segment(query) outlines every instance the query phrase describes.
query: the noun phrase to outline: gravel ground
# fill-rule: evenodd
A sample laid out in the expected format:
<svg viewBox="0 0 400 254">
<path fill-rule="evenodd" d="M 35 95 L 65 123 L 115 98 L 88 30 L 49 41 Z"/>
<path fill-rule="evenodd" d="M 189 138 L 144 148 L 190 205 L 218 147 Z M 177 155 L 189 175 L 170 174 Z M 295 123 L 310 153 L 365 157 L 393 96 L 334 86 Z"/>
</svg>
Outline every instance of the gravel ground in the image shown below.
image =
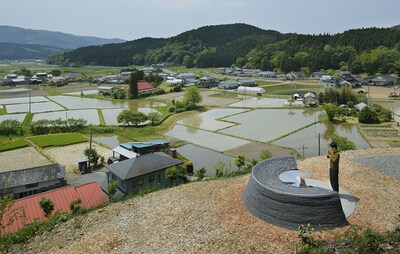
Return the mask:
<svg viewBox="0 0 400 254">
<path fill-rule="evenodd" d="M 397 155 L 375 156 L 368 156 L 355 158 L 354 161 L 358 163 L 362 164 L 365 166 L 379 171 L 394 177 L 399 180 L 400 180 L 400 157 L 397 153 Z"/>
<path fill-rule="evenodd" d="M 32 147 L 23 148 L 2 152 L 0 154 L 0 172 L 5 172 L 22 169 L 46 165 L 51 164 L 45 157 L 38 152 Z"/>
<path fill-rule="evenodd" d="M 78 169 L 78 165 L 77 160 L 84 157 L 84 150 L 89 147 L 89 142 L 85 142 L 66 146 L 58 147 L 52 147 L 43 149 L 44 152 L 60 164 L 66 166 L 67 174 L 68 178 L 74 171 L 74 170 Z M 113 154 L 112 150 L 99 145 L 95 143 L 92 143 L 92 147 L 101 155 L 105 157 L 106 160 Z"/>
<path fill-rule="evenodd" d="M 249 175 L 240 177 L 213 181 L 197 182 L 168 189 L 120 203 L 113 204 L 88 214 L 58 225 L 51 231 L 38 235 L 27 244 L 15 247 L 12 253 L 145 253 L 291 253 L 293 246 L 298 240 L 298 232 L 294 230 L 287 230 L 269 224 L 255 217 L 244 208 L 242 201 L 242 193 L 249 179 Z M 389 156 L 399 156 L 400 148 L 368 149 L 344 152 L 341 157 L 340 185 L 358 200 L 356 210 L 348 219 L 351 224 L 355 224 L 382 232 L 393 229 L 400 211 L 400 181 L 393 177 L 354 161 L 355 158 Z M 298 161 L 299 170 L 313 172 L 313 178 L 323 181 L 328 181 L 328 160 L 323 156 Z M 317 237 L 331 239 L 348 229 L 346 227 L 316 233 Z"/>
</svg>

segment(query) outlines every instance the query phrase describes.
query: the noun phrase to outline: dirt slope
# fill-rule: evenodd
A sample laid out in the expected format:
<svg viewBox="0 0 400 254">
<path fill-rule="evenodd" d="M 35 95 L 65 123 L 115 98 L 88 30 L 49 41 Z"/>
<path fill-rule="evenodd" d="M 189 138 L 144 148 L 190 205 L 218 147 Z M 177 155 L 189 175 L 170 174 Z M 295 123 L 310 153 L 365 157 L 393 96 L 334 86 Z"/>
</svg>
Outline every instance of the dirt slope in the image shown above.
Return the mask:
<svg viewBox="0 0 400 254">
<path fill-rule="evenodd" d="M 122 203 L 117 203 L 59 225 L 52 231 L 39 235 L 23 246 L 15 246 L 14 253 L 130 253 L 290 253 L 297 240 L 298 232 L 283 229 L 266 223 L 251 215 L 243 206 L 241 195 L 249 176 L 222 180 L 193 183 L 154 193 Z M 341 186 L 358 199 L 356 210 L 348 219 L 350 223 L 383 231 L 393 229 L 396 223 L 396 218 L 400 213 L 400 182 L 394 178 L 354 162 L 353 158 L 361 156 L 395 154 L 400 154 L 400 149 L 375 149 L 361 150 L 342 153 L 341 166 Z M 298 162 L 300 170 L 313 171 L 313 178 L 328 181 L 327 160 L 321 156 Z M 346 230 L 346 227 L 318 233 L 321 237 L 329 239 Z"/>
</svg>

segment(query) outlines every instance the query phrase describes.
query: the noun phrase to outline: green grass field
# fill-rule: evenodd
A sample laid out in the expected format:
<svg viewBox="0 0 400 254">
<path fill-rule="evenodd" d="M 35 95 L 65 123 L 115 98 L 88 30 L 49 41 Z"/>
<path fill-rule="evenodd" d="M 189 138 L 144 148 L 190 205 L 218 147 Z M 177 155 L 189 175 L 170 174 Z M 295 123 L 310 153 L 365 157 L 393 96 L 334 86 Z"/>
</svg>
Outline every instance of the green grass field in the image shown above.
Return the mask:
<svg viewBox="0 0 400 254">
<path fill-rule="evenodd" d="M 18 139 L 13 141 L 0 145 L 0 152 L 2 152 L 17 149 L 25 147 L 29 146 L 28 145 L 27 141 L 24 139 Z"/>
<path fill-rule="evenodd" d="M 87 141 L 87 139 L 81 135 L 76 133 L 66 133 L 64 134 L 58 134 L 39 136 L 35 136 L 31 138 L 32 141 L 40 147 L 42 148 L 54 146 L 64 146 L 83 142 Z"/>
</svg>

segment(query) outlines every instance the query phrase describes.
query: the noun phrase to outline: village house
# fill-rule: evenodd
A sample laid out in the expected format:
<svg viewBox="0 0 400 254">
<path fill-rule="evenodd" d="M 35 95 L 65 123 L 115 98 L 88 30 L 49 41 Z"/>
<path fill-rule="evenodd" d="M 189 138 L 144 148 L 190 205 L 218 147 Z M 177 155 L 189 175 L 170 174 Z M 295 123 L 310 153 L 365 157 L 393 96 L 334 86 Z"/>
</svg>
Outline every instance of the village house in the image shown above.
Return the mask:
<svg viewBox="0 0 400 254">
<path fill-rule="evenodd" d="M 156 139 L 142 142 L 130 142 L 121 144 L 113 149 L 113 159 L 109 160 L 109 164 L 113 163 L 117 161 L 120 161 L 137 157 L 140 155 L 154 152 L 165 151 L 169 148 L 170 141 L 162 139 Z"/>
<path fill-rule="evenodd" d="M 348 86 L 352 88 L 356 88 L 361 87 L 361 83 L 360 80 L 356 79 L 349 71 L 341 71 L 340 73 L 339 71 L 339 75 L 341 79 L 341 80 L 339 83 L 340 86 Z"/>
<path fill-rule="evenodd" d="M 315 79 L 320 79 L 322 76 L 327 75 L 323 72 L 319 72 L 321 71 L 317 72 L 313 72 L 310 77 L 310 78 Z"/>
<path fill-rule="evenodd" d="M 140 82 L 139 80 L 137 84 L 138 86 L 138 91 L 140 95 L 140 93 L 151 92 L 155 90 L 155 89 L 150 83 L 144 80 L 140 80 Z"/>
<path fill-rule="evenodd" d="M 209 88 L 214 87 L 218 85 L 218 82 L 216 78 L 214 77 L 209 76 L 205 76 L 201 78 L 200 77 L 200 82 L 196 85 L 201 88 Z"/>
<path fill-rule="evenodd" d="M 269 71 L 265 71 L 263 72 L 259 72 L 255 75 L 258 77 L 263 78 L 277 78 L 277 76 L 275 72 Z"/>
<path fill-rule="evenodd" d="M 73 72 L 71 72 L 66 75 L 65 74 L 65 79 L 69 81 L 73 81 L 86 79 L 86 77 L 83 73 L 75 71 Z"/>
<path fill-rule="evenodd" d="M 286 74 L 286 79 L 291 80 L 295 80 L 304 79 L 305 77 L 303 73 L 302 72 L 298 72 L 292 71 L 293 72 L 288 72 L 290 73 Z"/>
<path fill-rule="evenodd" d="M 176 74 L 176 79 L 180 79 L 184 81 L 188 79 L 194 79 L 196 78 L 196 74 L 191 72 L 187 72 L 189 73 L 181 73 L 177 75 Z"/>
<path fill-rule="evenodd" d="M 115 180 L 118 181 L 118 190 L 125 194 L 137 193 L 140 189 L 154 185 L 169 186 L 170 182 L 165 175 L 165 169 L 183 164 L 183 161 L 173 158 L 162 152 L 155 152 L 136 156 L 136 157 L 111 164 L 106 165 L 107 170 L 106 177 L 108 183 Z M 181 175 L 176 181 L 177 184 L 184 182 L 185 178 Z"/>
<path fill-rule="evenodd" d="M 320 78 L 319 83 L 323 85 L 325 89 L 336 88 L 340 87 L 339 86 L 338 81 L 335 80 L 332 76 L 328 75 L 324 75 Z"/>
<path fill-rule="evenodd" d="M 65 176 L 66 176 L 65 167 L 58 164 L 53 164 L 49 165 L 41 166 L 36 167 L 9 171 L 3 169 L 0 173 L 0 183 L 3 183 L 0 187 L 0 197 L 10 193 L 13 194 L 14 198 L 20 198 L 35 194 L 57 188 L 61 187 L 66 185 Z"/>
<path fill-rule="evenodd" d="M 248 78 L 238 78 L 237 81 L 239 84 L 239 86 L 244 86 L 251 87 L 258 86 L 258 85 L 254 79 Z"/>
<path fill-rule="evenodd" d="M 394 77 L 388 74 L 384 74 L 376 77 L 371 80 L 372 85 L 379 86 L 392 86 L 396 84 L 397 83 L 397 79 Z"/>
<path fill-rule="evenodd" d="M 219 89 L 224 89 L 228 90 L 237 89 L 239 87 L 239 83 L 237 81 L 233 80 L 228 80 L 221 82 L 218 84 L 218 86 Z"/>
</svg>

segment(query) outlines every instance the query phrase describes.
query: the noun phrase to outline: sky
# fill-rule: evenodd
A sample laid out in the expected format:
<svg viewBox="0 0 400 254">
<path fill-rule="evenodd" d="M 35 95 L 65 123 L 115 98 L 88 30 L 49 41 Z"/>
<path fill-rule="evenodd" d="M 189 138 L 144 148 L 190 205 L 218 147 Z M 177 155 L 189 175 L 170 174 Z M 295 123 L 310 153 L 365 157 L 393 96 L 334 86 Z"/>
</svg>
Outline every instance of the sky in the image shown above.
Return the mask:
<svg viewBox="0 0 400 254">
<path fill-rule="evenodd" d="M 343 32 L 347 30 L 365 27 L 389 27 L 400 24 L 400 0 L 394 0 L 231 0 L 61 0 L 1 0 L 0 5 L 2 12 L 0 16 L 0 25 L 14 26 L 29 29 L 55 31 L 83 36 L 94 36 L 104 38 L 116 38 L 131 40 L 147 37 L 160 38 L 166 38 L 174 36 L 186 31 L 209 25 L 244 23 L 264 29 L 270 29 L 285 33 L 316 34 L 325 33 L 334 34 Z"/>
</svg>

